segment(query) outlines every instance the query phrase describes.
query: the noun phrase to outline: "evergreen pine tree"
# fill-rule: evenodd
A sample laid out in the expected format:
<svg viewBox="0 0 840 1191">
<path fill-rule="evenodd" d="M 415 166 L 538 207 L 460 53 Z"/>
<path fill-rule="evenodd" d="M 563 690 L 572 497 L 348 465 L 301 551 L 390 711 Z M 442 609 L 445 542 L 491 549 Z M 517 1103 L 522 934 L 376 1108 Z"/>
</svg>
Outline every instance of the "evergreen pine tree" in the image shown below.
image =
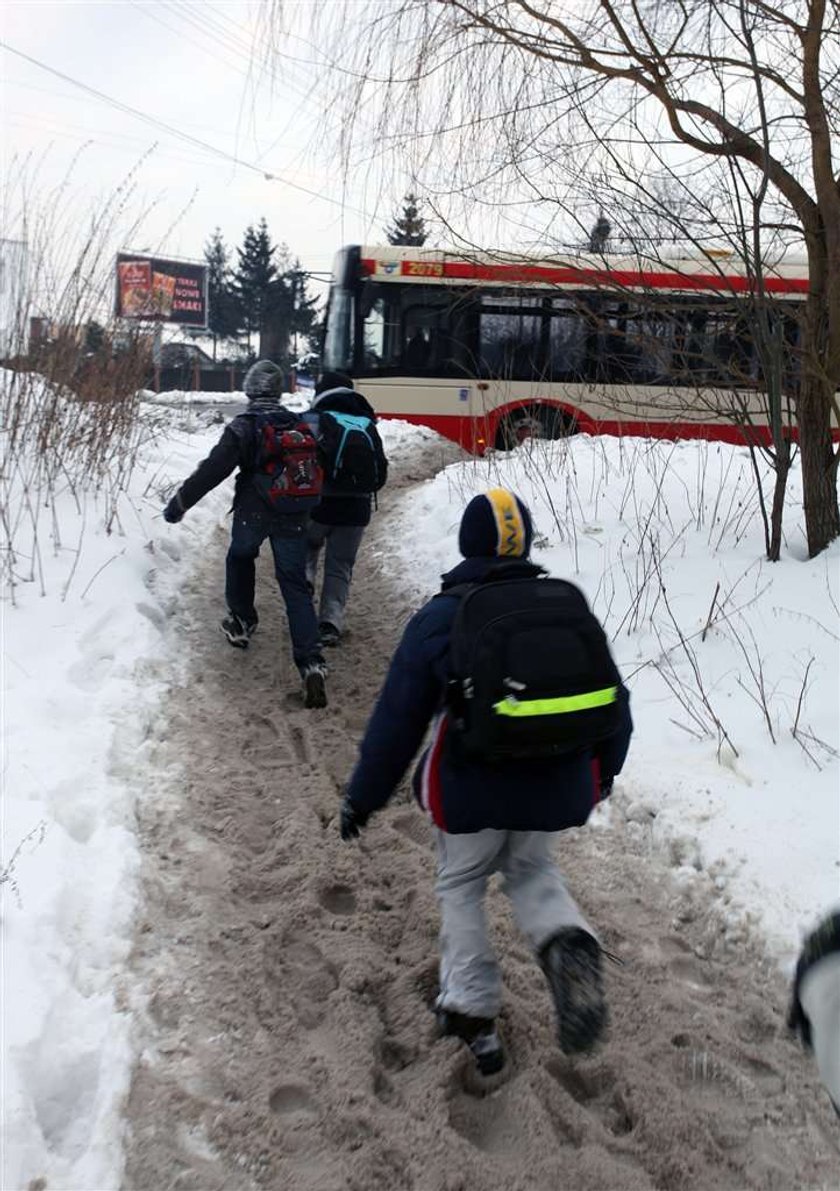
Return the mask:
<svg viewBox="0 0 840 1191">
<path fill-rule="evenodd" d="M 243 324 L 248 334 L 249 348 L 253 332 L 257 332 L 261 336 L 260 351 L 264 356 L 268 354 L 262 341 L 263 332 L 267 330 L 269 315 L 276 302 L 275 282 L 278 278 L 278 271 L 274 259 L 276 248 L 271 241 L 264 216 L 256 229 L 251 224 L 245 231 L 242 247 L 237 249 L 239 263 L 235 273 L 235 281 L 241 307 Z"/>
<path fill-rule="evenodd" d="M 318 321 L 317 299 L 307 293 L 307 276 L 301 268 L 299 259 L 294 259 L 285 275 L 290 291 L 291 298 L 290 303 L 291 311 L 290 328 L 295 358 L 301 354 L 301 337 L 305 342 L 307 350 L 316 350 L 320 340 Z"/>
<path fill-rule="evenodd" d="M 410 192 L 404 197 L 402 210 L 394 219 L 393 226 L 385 231 L 388 242 L 393 245 L 419 246 L 423 245 L 428 237 L 428 232 L 424 218 L 419 211 L 419 202 L 416 196 Z"/>
<path fill-rule="evenodd" d="M 205 258 L 208 268 L 208 327 L 213 339 L 213 358 L 216 358 L 217 339 L 235 337 L 242 325 L 242 314 L 230 264 L 230 255 L 218 226 L 205 246 Z"/>
</svg>

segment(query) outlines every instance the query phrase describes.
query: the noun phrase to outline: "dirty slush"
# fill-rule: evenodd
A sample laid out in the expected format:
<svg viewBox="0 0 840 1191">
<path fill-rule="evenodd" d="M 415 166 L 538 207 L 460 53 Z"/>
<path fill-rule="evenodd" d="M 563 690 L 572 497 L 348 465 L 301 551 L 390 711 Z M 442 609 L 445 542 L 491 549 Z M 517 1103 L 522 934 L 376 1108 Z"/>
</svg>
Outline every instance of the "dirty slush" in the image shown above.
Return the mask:
<svg viewBox="0 0 840 1191">
<path fill-rule="evenodd" d="M 137 1060 L 127 1107 L 125 1191 L 580 1191 L 835 1188 L 840 1167 L 840 1134 L 814 1070 L 785 1032 L 785 984 L 756 941 L 726 933 L 713 905 L 677 889 L 638 834 L 625 833 L 621 793 L 614 796 L 609 825 L 563 833 L 557 855 L 572 890 L 619 964 L 606 964 L 611 1024 L 606 1042 L 592 1058 L 569 1060 L 556 1049 L 549 992 L 497 889 L 488 900 L 506 983 L 500 1026 L 511 1057 L 510 1072 L 489 1090 L 476 1087 L 469 1056 L 456 1040 L 438 1041 L 431 1007 L 436 987 L 436 915 L 432 833 L 404 787 L 353 847 L 339 843 L 336 817 L 340 792 L 397 637 L 412 608 L 388 571 L 388 539 L 406 489 L 452 458 L 446 447 L 429 442 L 398 464 L 358 560 L 345 643 L 332 660 L 327 711 L 303 711 L 287 649 L 280 601 L 267 558 L 258 573 L 261 626 L 248 651 L 230 651 L 218 629 L 226 535 L 218 529 L 204 565 L 185 582 L 171 626 L 186 660 L 151 728 L 155 746 L 137 810 L 143 858 L 143 904 L 132 961 L 130 1002 L 137 1015 Z"/>
</svg>

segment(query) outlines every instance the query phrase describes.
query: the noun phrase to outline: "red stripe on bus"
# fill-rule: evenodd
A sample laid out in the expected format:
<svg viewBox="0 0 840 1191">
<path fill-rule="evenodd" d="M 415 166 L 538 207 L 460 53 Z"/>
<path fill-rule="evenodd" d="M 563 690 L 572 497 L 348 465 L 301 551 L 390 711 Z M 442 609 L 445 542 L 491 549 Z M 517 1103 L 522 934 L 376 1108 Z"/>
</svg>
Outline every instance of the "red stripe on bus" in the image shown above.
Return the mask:
<svg viewBox="0 0 840 1191">
<path fill-rule="evenodd" d="M 643 437 L 670 441 L 689 440 L 721 442 L 737 446 L 747 446 L 747 439 L 743 430 L 734 424 L 719 423 L 715 424 L 674 421 L 620 421 L 594 420 L 580 412 L 576 417 L 579 429 L 584 433 L 617 437 Z M 390 413 L 377 411 L 380 418 L 392 418 L 427 427 L 461 446 L 470 453 L 481 455 L 494 444 L 495 431 L 506 410 L 502 409 L 484 418 L 472 418 L 464 416 L 428 415 L 413 413 Z M 754 434 L 757 444 L 770 445 L 770 428 L 755 427 Z M 832 427 L 832 437 L 835 442 L 840 441 L 840 429 Z M 794 426 L 790 431 L 791 441 L 798 441 L 798 431 Z"/>
<path fill-rule="evenodd" d="M 618 288 L 747 293 L 756 289 L 755 282 L 747 277 L 729 274 L 685 274 L 672 271 L 659 271 L 596 269 L 575 267 L 508 264 L 484 264 L 462 261 L 413 261 L 387 262 L 394 267 L 390 272 L 378 272 L 378 261 L 367 258 L 361 261 L 362 273 L 387 281 L 408 277 L 438 281 L 442 279 L 496 281 L 510 285 L 533 283 Z M 769 277 L 763 282 L 766 292 L 808 294 L 809 279 Z"/>
</svg>

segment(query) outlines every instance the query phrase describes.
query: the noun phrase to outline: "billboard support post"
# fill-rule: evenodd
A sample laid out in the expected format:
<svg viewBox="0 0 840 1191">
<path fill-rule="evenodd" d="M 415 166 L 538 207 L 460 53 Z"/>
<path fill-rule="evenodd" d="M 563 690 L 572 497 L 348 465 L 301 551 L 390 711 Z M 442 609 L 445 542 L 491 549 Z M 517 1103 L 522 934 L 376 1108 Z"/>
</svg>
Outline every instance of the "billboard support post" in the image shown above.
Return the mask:
<svg viewBox="0 0 840 1191">
<path fill-rule="evenodd" d="M 161 376 L 162 352 L 162 331 L 163 325 L 162 320 L 159 319 L 155 322 L 152 340 L 152 356 L 154 371 L 154 383 L 156 392 L 160 392 Z"/>
</svg>

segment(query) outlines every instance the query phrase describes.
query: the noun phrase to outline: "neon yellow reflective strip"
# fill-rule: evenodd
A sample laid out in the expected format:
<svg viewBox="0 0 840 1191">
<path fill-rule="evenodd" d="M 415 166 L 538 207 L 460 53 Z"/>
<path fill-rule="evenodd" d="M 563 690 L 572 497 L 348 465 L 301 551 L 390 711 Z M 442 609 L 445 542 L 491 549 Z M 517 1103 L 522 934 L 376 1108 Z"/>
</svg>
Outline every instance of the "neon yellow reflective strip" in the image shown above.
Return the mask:
<svg viewBox="0 0 840 1191">
<path fill-rule="evenodd" d="M 489 490 L 486 495 L 492 507 L 497 527 L 498 541 L 498 556 L 503 557 L 523 557 L 525 550 L 525 525 L 516 500 L 511 492 L 500 488 Z"/>
<path fill-rule="evenodd" d="M 521 701 L 510 697 L 493 705 L 493 709 L 497 714 L 513 717 L 528 717 L 568 713 L 607 705 L 615 701 L 617 696 L 617 687 L 611 687 L 600 690 L 571 696 Z"/>
</svg>

